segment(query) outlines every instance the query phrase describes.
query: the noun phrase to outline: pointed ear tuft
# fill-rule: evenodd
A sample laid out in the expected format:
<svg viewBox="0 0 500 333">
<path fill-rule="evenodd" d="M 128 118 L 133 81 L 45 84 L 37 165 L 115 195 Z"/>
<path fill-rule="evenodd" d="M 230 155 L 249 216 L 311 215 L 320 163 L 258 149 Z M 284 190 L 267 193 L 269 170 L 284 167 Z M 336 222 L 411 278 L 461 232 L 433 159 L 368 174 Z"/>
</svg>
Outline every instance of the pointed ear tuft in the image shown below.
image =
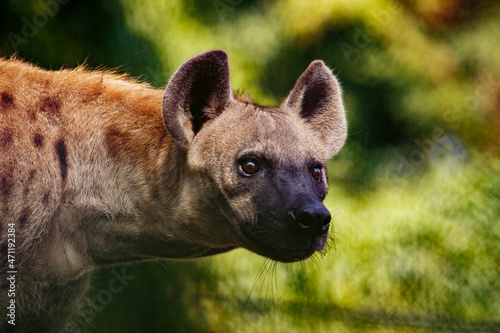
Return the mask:
<svg viewBox="0 0 500 333">
<path fill-rule="evenodd" d="M 322 61 L 316 60 L 310 64 L 306 71 L 301 75 L 289 96 L 285 101 L 282 107 L 292 112 L 299 114 L 306 124 L 318 137 L 321 143 L 325 146 L 326 158 L 327 159 L 334 155 L 343 145 L 347 136 L 347 124 L 342 99 L 342 93 L 338 82 L 335 77 Z"/>
<path fill-rule="evenodd" d="M 232 99 L 229 75 L 229 65 L 227 53 L 222 50 L 212 50 L 198 55 L 185 62 L 177 71 L 170 80 L 166 88 L 163 99 L 163 116 L 168 131 L 177 142 L 187 149 L 197 133 L 207 120 L 216 118 Z"/>
</svg>

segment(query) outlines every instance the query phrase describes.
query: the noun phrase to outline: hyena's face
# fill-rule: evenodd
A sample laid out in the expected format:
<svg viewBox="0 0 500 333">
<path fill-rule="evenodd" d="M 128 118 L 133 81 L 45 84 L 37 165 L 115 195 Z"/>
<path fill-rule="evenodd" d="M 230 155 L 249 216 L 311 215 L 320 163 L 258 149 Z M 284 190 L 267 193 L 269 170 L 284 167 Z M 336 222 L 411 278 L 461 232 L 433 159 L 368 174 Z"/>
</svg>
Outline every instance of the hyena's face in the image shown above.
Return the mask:
<svg viewBox="0 0 500 333">
<path fill-rule="evenodd" d="M 175 74 L 166 90 L 164 102 L 164 113 L 167 127 L 172 136 L 187 149 L 188 167 L 199 182 L 202 190 L 197 195 L 204 197 L 200 202 L 213 202 L 209 207 L 218 211 L 216 215 L 222 216 L 210 230 L 220 235 L 206 236 L 220 245 L 230 245 L 240 246 L 272 259 L 286 262 L 302 260 L 323 249 L 327 240 L 331 216 L 322 202 L 328 190 L 326 160 L 339 150 L 345 140 L 346 126 L 339 87 L 331 72 L 320 62 L 313 62 L 299 80 L 288 98 L 280 108 L 267 108 L 256 105 L 244 98 L 233 98 L 230 89 L 226 54 L 220 51 L 212 51 L 191 59 Z M 207 205 L 200 205 L 200 214 L 214 214 L 203 210 L 209 209 Z"/>
<path fill-rule="evenodd" d="M 325 163 L 312 134 L 300 126 L 298 121 L 281 110 L 270 110 L 236 102 L 211 123 L 206 125 L 195 138 L 189 152 L 191 166 L 199 170 L 199 177 L 210 180 L 210 186 L 222 194 L 228 205 L 222 207 L 225 216 L 230 216 L 239 234 L 237 238 L 238 245 L 275 260 L 286 261 L 302 260 L 324 247 L 330 221 L 330 213 L 322 203 L 327 191 L 327 177 Z M 213 197 L 213 190 L 207 190 L 203 193 Z"/>
</svg>

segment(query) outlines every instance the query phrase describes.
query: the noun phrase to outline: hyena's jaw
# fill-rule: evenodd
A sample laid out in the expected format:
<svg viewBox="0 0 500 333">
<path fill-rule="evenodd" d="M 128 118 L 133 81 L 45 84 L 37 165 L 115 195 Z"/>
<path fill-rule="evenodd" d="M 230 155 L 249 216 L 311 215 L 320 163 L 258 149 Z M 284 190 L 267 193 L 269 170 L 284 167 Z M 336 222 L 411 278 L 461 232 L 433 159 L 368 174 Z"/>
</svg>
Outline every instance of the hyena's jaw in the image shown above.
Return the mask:
<svg viewBox="0 0 500 333">
<path fill-rule="evenodd" d="M 263 232 L 255 232 L 255 234 L 251 233 L 246 233 L 246 242 L 243 247 L 248 250 L 270 259 L 285 263 L 289 263 L 303 261 L 309 258 L 315 253 L 323 250 L 328 240 L 328 235 L 327 233 L 320 237 L 311 241 L 303 247 L 297 247 L 297 244 L 293 244 L 287 240 L 280 242 L 277 239 L 275 243 L 264 243 L 261 239 Z M 269 237 L 276 234 L 274 232 L 270 232 Z"/>
</svg>

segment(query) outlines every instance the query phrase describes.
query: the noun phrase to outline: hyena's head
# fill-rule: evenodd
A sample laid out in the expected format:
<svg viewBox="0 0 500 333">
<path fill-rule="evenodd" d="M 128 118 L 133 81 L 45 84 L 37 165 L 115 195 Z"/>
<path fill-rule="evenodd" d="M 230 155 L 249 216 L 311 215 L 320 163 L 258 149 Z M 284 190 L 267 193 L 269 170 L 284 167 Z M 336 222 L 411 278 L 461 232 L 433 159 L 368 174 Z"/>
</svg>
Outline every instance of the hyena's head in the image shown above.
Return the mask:
<svg viewBox="0 0 500 333">
<path fill-rule="evenodd" d="M 328 68 L 320 61 L 314 61 L 300 77 L 289 96 L 279 108 L 260 107 L 246 98 L 234 97 L 231 92 L 227 54 L 223 51 L 215 50 L 198 55 L 182 65 L 169 82 L 164 96 L 163 109 L 166 126 L 171 135 L 186 151 L 188 168 L 198 184 L 198 191 L 192 195 L 199 196 L 198 215 L 211 217 L 202 220 L 204 224 L 196 227 L 207 231 L 203 243 L 212 247 L 232 246 L 243 247 L 271 259 L 286 262 L 302 260 L 323 249 L 327 240 L 331 216 L 322 202 L 328 190 L 328 178 L 325 162 L 341 148 L 346 138 L 346 122 L 339 84 Z"/>
</svg>

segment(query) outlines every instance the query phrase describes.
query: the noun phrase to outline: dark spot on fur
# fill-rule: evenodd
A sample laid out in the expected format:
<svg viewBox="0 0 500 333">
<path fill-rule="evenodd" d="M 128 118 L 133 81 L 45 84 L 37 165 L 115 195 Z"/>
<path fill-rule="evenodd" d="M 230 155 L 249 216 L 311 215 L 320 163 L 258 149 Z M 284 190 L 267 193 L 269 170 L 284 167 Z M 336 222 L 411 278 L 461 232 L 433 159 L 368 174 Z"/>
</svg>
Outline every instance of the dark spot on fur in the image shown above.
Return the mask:
<svg viewBox="0 0 500 333">
<path fill-rule="evenodd" d="M 7 127 L 2 130 L 0 130 L 0 149 L 4 151 L 8 150 L 10 146 L 13 142 L 13 134 L 11 129 Z"/>
<path fill-rule="evenodd" d="M 44 142 L 44 138 L 40 133 L 36 133 L 33 138 L 33 142 L 35 147 L 39 149 L 43 148 Z"/>
<path fill-rule="evenodd" d="M 0 206 L 1 208 L 0 217 L 3 213 L 6 217 L 9 213 L 9 199 L 11 194 L 14 187 L 14 178 L 13 176 L 14 172 L 14 168 L 10 167 L 9 169 L 5 169 L 5 173 L 1 174 L 0 172 Z"/>
<path fill-rule="evenodd" d="M 31 212 L 29 208 L 24 208 L 21 214 L 21 215 L 18 220 L 19 228 L 23 228 L 27 222 L 31 214 Z"/>
<path fill-rule="evenodd" d="M 112 125 L 106 130 L 105 139 L 108 151 L 112 157 L 114 157 L 118 156 L 122 134 L 122 133 L 117 127 L 117 126 Z"/>
<path fill-rule="evenodd" d="M 27 110 L 27 114 L 29 119 L 34 122 L 35 121 L 37 120 L 37 113 L 35 109 L 33 108 L 28 108 Z"/>
<path fill-rule="evenodd" d="M 56 97 L 52 96 L 49 96 L 42 99 L 39 104 L 39 112 L 45 115 L 49 120 L 52 125 L 56 125 L 58 121 L 60 116 L 61 101 Z"/>
<path fill-rule="evenodd" d="M 27 181 L 26 181 L 23 193 L 25 197 L 28 195 L 31 185 L 33 182 L 36 172 L 36 171 L 37 170 L 34 169 L 30 170 Z"/>
<path fill-rule="evenodd" d="M 10 171 L 7 175 L 3 175 L 0 179 L 0 193 L 6 202 L 9 197 L 11 193 L 14 183 L 13 184 L 12 170 L 10 170 Z"/>
<path fill-rule="evenodd" d="M 12 95 L 10 93 L 6 92 L 2 92 L 0 96 L 0 108 L 3 110 L 9 109 L 13 107 L 14 107 L 14 99 Z"/>
<path fill-rule="evenodd" d="M 43 98 L 40 104 L 40 112 L 45 112 L 48 114 L 55 115 L 59 115 L 60 111 L 60 100 L 54 97 L 47 97 Z"/>
<path fill-rule="evenodd" d="M 26 181 L 30 184 L 31 184 L 33 180 L 36 173 L 36 171 L 37 170 L 33 169 L 31 170 L 30 170 L 28 178 L 28 181 Z"/>
<path fill-rule="evenodd" d="M 67 176 L 68 163 L 67 162 L 67 151 L 65 143 L 63 139 L 59 139 L 55 144 L 55 151 L 58 158 L 59 159 L 61 176 L 62 180 L 65 181 Z"/>
<path fill-rule="evenodd" d="M 44 195 L 42 199 L 42 203 L 45 207 L 47 205 L 50 197 L 50 190 L 47 190 Z"/>
<path fill-rule="evenodd" d="M 134 148 L 131 144 L 131 136 L 129 133 L 123 132 L 115 125 L 111 125 L 107 130 L 105 139 L 108 151 L 111 156 L 115 158 L 119 157 L 121 151 L 131 153 L 133 154 Z"/>
</svg>

